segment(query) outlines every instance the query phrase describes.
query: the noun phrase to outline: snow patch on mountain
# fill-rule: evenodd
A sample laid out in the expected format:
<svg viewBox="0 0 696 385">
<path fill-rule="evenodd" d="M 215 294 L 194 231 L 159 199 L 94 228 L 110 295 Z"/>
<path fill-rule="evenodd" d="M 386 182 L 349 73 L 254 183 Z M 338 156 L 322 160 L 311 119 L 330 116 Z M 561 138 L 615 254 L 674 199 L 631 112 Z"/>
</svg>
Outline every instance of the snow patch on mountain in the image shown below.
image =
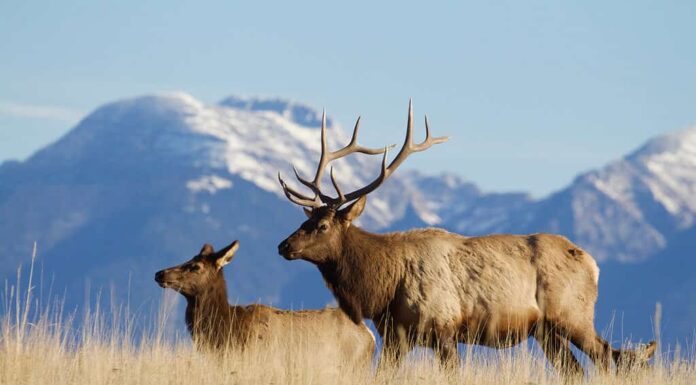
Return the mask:
<svg viewBox="0 0 696 385">
<path fill-rule="evenodd" d="M 621 206 L 637 219 L 645 219 L 646 198 L 640 195 L 645 191 L 671 215 L 679 228 L 685 228 L 693 225 L 696 214 L 696 167 L 696 126 L 675 133 L 662 136 L 651 140 L 639 149 L 625 158 L 613 163 L 598 171 L 586 174 L 587 180 L 601 192 Z"/>
<path fill-rule="evenodd" d="M 638 206 L 634 196 L 634 189 L 636 182 L 636 169 L 632 164 L 622 161 L 609 165 L 605 169 L 586 174 L 586 181 L 598 191 L 619 205 L 636 218 L 641 218 L 642 214 Z"/>
<path fill-rule="evenodd" d="M 681 227 L 687 227 L 693 224 L 696 211 L 696 126 L 658 138 L 650 142 L 631 157 L 637 161 L 643 166 L 645 171 L 642 177 L 643 181 L 651 191 L 656 200 L 662 204 L 667 211 L 679 218 Z"/>
</svg>

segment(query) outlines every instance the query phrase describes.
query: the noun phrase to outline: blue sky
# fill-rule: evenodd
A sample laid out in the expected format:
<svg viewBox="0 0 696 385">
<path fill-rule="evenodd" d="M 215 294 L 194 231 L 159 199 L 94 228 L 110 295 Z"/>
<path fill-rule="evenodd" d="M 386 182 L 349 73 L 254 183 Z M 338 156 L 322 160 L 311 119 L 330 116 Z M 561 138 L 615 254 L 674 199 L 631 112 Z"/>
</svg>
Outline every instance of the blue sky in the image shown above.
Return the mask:
<svg viewBox="0 0 696 385">
<path fill-rule="evenodd" d="M 600 166 L 627 153 L 652 136 L 696 124 L 696 22 L 696 3 L 643 1 L 528 2 L 342 2 L 198 2 L 121 0 L 117 2 L 1 1 L 0 10 L 0 160 L 21 159 L 68 131 L 80 117 L 103 103 L 130 96 L 179 89 L 211 104 L 230 94 L 281 96 L 324 108 L 348 128 L 358 114 L 363 115 L 363 139 L 369 146 L 402 140 L 408 98 L 413 96 L 416 115 L 428 114 L 434 133 L 453 136 L 449 143 L 409 159 L 410 166 L 431 172 L 452 171 L 490 190 L 525 190 L 540 196 L 567 185 L 577 173 Z"/>
</svg>

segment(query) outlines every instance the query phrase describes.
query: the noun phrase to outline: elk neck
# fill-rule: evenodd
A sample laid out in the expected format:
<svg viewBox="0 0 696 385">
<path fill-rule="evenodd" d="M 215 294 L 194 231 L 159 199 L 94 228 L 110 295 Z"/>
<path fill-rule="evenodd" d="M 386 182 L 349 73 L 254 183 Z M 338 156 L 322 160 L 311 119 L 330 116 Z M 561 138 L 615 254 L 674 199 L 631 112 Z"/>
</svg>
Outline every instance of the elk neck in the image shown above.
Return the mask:
<svg viewBox="0 0 696 385">
<path fill-rule="evenodd" d="M 186 296 L 187 303 L 186 314 L 186 322 L 189 332 L 193 335 L 212 328 L 214 329 L 219 326 L 223 326 L 231 321 L 231 317 L 232 307 L 229 305 L 226 284 L 222 269 L 215 274 L 217 274 L 216 279 L 202 291 L 196 295 L 192 296 Z"/>
<path fill-rule="evenodd" d="M 403 260 L 398 249 L 394 249 L 391 234 L 376 234 L 365 231 L 355 226 L 350 226 L 345 232 L 337 255 L 318 265 L 320 271 L 329 288 L 337 298 L 339 305 L 355 323 L 361 322 L 363 318 L 373 318 L 383 313 L 389 306 L 403 274 Z"/>
</svg>

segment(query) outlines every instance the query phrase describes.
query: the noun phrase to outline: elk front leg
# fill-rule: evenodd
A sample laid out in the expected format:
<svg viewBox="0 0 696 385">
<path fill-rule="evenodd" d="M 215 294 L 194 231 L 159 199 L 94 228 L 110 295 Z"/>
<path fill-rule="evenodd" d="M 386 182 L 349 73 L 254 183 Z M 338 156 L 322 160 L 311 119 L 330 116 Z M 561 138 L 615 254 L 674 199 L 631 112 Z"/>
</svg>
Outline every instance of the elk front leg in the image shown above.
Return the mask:
<svg viewBox="0 0 696 385">
<path fill-rule="evenodd" d="M 450 369 L 455 369 L 458 365 L 458 342 L 454 333 L 449 331 L 440 331 L 435 336 L 431 344 L 430 344 L 441 364 L 443 368 Z"/>
<path fill-rule="evenodd" d="M 381 372 L 389 367 L 389 366 L 398 367 L 405 356 L 405 355 L 409 353 L 413 346 L 412 341 L 410 340 L 408 331 L 406 327 L 397 324 L 390 327 L 378 328 L 380 329 L 380 333 L 383 337 L 383 347 L 380 355 L 378 367 L 378 372 Z"/>
</svg>

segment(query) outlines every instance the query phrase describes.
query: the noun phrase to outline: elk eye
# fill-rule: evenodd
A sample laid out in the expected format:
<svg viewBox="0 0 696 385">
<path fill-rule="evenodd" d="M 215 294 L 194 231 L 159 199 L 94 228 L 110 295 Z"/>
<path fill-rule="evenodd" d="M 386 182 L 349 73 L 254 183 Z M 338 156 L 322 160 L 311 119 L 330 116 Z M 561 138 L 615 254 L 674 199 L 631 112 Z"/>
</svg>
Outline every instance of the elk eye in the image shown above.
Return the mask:
<svg viewBox="0 0 696 385">
<path fill-rule="evenodd" d="M 326 223 L 324 223 L 319 226 L 319 231 L 322 232 L 322 233 L 327 231 L 329 227 L 328 226 Z"/>
<path fill-rule="evenodd" d="M 200 266 L 196 264 L 191 264 L 193 265 L 188 266 L 188 270 L 192 272 L 196 272 L 196 271 L 200 270 Z"/>
</svg>

